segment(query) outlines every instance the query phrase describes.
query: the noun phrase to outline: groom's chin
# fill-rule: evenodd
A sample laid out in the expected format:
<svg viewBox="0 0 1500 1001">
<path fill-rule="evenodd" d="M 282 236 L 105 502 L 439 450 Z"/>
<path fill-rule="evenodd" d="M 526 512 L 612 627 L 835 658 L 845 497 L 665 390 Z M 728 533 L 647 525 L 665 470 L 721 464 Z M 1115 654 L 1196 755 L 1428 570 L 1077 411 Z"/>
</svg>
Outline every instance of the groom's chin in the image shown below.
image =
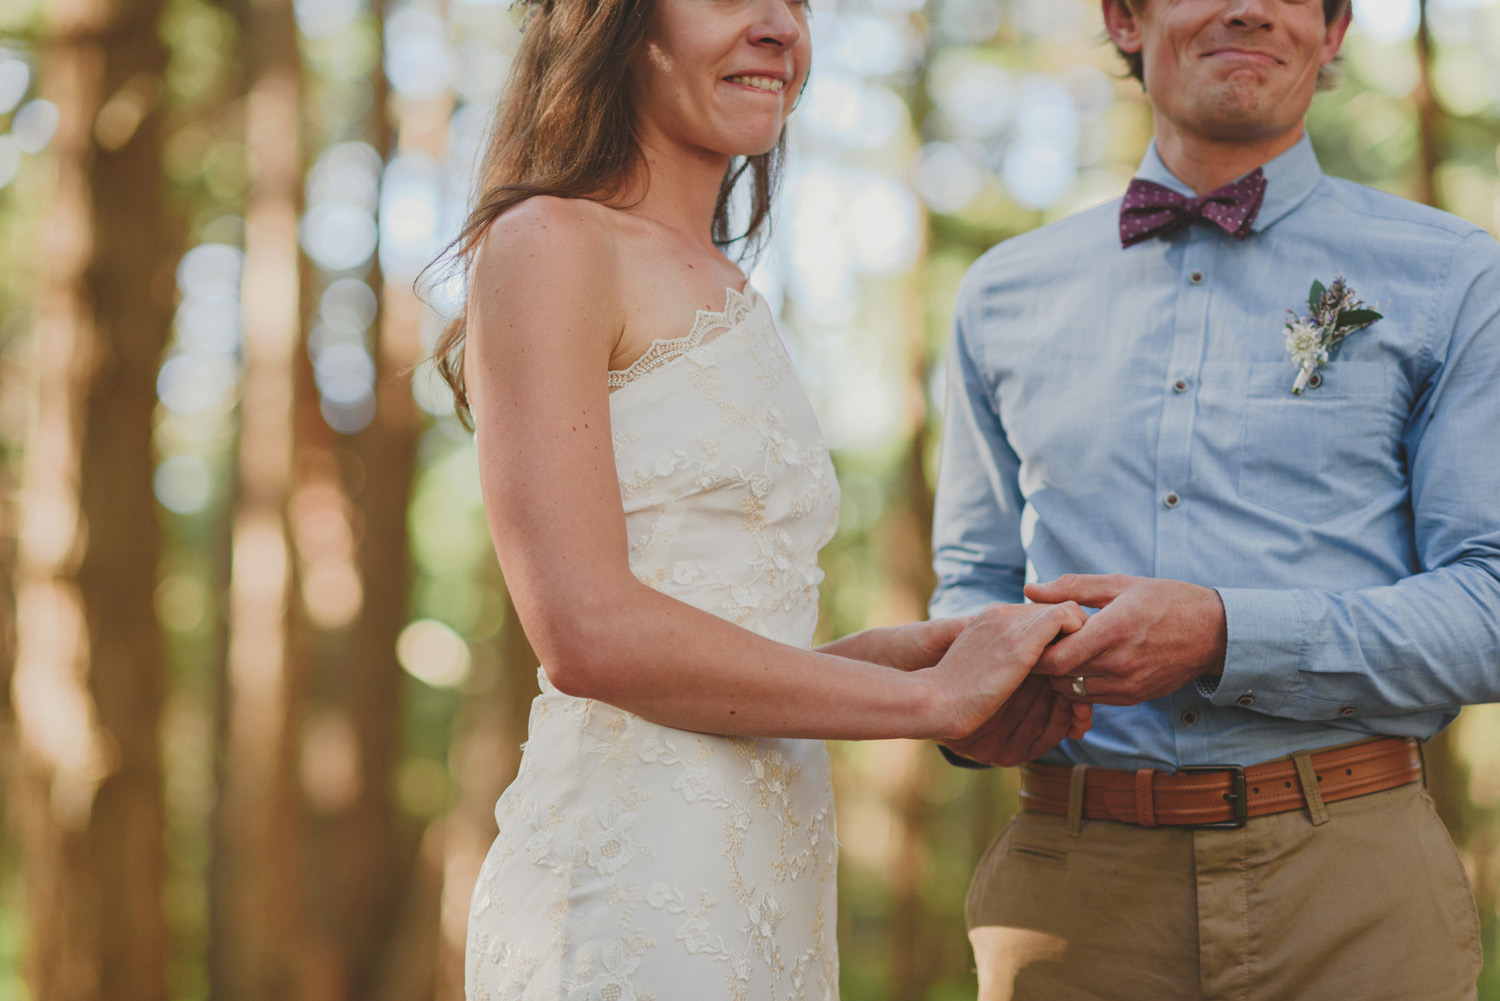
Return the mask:
<svg viewBox="0 0 1500 1001">
<path fill-rule="evenodd" d="M 1253 142 L 1283 134 L 1300 120 L 1300 114 L 1283 112 L 1292 102 L 1287 102 L 1285 94 L 1273 94 L 1265 84 L 1236 76 L 1207 85 L 1198 103 L 1194 131 L 1210 139 L 1225 142 Z"/>
</svg>

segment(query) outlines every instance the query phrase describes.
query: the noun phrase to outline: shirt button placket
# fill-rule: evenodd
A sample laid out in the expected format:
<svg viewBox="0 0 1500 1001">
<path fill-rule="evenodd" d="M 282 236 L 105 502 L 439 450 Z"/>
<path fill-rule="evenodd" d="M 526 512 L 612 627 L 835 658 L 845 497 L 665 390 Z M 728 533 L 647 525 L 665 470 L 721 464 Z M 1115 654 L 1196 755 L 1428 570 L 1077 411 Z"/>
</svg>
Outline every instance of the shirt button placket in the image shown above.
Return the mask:
<svg viewBox="0 0 1500 1001">
<path fill-rule="evenodd" d="M 1165 375 L 1155 471 L 1157 509 L 1155 551 L 1155 575 L 1186 580 L 1193 575 L 1191 541 L 1187 535 L 1186 500 L 1192 488 L 1190 477 L 1198 383 L 1210 320 L 1208 310 L 1212 297 L 1211 277 L 1218 250 L 1217 233 L 1207 226 L 1189 226 L 1174 248 L 1177 288 L 1172 315 L 1164 319 L 1171 324 Z"/>
</svg>

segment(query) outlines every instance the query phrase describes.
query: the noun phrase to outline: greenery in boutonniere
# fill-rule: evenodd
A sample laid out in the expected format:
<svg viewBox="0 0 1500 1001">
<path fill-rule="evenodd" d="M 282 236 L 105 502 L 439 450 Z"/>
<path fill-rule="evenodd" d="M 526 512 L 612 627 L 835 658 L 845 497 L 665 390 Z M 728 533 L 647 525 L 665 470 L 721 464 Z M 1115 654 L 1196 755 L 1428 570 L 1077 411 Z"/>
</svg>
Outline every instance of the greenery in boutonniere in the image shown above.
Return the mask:
<svg viewBox="0 0 1500 1001">
<path fill-rule="evenodd" d="M 1316 279 L 1312 284 L 1309 296 L 1309 315 L 1301 318 L 1289 310 L 1293 318 L 1286 323 L 1286 351 L 1300 369 L 1291 391 L 1295 395 L 1300 395 L 1319 366 L 1327 362 L 1333 349 L 1348 335 L 1365 328 L 1382 318 L 1382 314 L 1368 307 L 1358 299 L 1340 275 L 1328 288 Z"/>
</svg>

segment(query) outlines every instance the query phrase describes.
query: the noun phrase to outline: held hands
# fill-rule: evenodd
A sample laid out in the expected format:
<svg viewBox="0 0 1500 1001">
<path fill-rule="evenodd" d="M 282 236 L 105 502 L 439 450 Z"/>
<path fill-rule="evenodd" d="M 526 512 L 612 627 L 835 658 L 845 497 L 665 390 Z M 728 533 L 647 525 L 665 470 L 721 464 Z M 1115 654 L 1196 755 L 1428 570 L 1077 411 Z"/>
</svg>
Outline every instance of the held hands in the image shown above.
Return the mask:
<svg viewBox="0 0 1500 1001">
<path fill-rule="evenodd" d="M 1131 705 L 1172 693 L 1198 676 L 1223 673 L 1227 636 L 1224 607 L 1216 590 L 1179 581 L 1114 575 L 1066 575 L 1050 583 L 1026 585 L 1026 596 L 1036 602 L 1072 602 L 1100 610 L 1082 627 L 1043 652 L 1034 671 L 1050 677 L 1052 688 L 1072 699 L 1096 704 Z M 1073 683 L 1081 678 L 1084 696 Z"/>
<path fill-rule="evenodd" d="M 931 686 L 932 734 L 961 754 L 989 763 L 1012 758 L 1019 761 L 1055 744 L 1077 727 L 1087 728 L 1087 713 L 1077 718 L 1068 699 L 1058 697 L 1039 680 L 1028 683 L 1028 677 L 1051 641 L 1081 629 L 1088 619 L 1077 604 L 1070 601 L 1056 604 L 993 605 L 977 615 L 951 644 L 936 665 L 919 676 Z"/>
<path fill-rule="evenodd" d="M 1089 729 L 1092 721 L 1092 706 L 1063 696 L 1053 689 L 1047 676 L 1034 674 L 1025 678 L 999 711 L 966 738 L 941 741 L 948 748 L 963 757 L 983 764 L 1010 767 L 1035 758 L 1054 747 L 1065 738 L 1078 739 Z"/>
<path fill-rule="evenodd" d="M 865 659 L 906 672 L 929 668 L 938 663 L 958 636 L 973 622 L 973 616 L 910 622 L 900 626 L 872 628 L 861 634 L 868 644 Z"/>
</svg>

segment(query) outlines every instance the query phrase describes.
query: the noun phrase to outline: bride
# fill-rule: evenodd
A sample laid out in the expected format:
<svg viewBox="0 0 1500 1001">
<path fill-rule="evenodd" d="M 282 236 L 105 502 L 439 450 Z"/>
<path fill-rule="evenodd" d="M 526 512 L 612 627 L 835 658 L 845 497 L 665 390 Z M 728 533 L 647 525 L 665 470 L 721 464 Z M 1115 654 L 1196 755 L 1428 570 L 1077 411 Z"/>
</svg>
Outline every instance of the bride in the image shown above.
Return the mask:
<svg viewBox="0 0 1500 1001">
<path fill-rule="evenodd" d="M 803 0 L 538 0 L 533 6 L 483 170 L 481 197 L 455 247 L 471 278 L 466 315 L 443 334 L 435 357 L 475 429 L 488 520 L 511 596 L 543 667 L 521 771 L 496 808 L 499 831 L 472 896 L 466 974 L 469 1001 L 565 998 L 574 1001 L 836 998 L 835 839 L 826 739 L 933 738 L 992 758 L 1027 758 L 1088 726 L 1087 712 L 1027 675 L 1049 641 L 1083 624 L 1078 606 L 997 606 L 974 618 L 871 629 L 810 650 L 817 610 L 818 550 L 833 534 L 838 494 L 829 454 L 763 301 L 729 257 L 728 194 L 743 179 L 751 192 L 748 238 L 767 220 L 787 115 L 809 72 L 808 12 Z"/>
</svg>

